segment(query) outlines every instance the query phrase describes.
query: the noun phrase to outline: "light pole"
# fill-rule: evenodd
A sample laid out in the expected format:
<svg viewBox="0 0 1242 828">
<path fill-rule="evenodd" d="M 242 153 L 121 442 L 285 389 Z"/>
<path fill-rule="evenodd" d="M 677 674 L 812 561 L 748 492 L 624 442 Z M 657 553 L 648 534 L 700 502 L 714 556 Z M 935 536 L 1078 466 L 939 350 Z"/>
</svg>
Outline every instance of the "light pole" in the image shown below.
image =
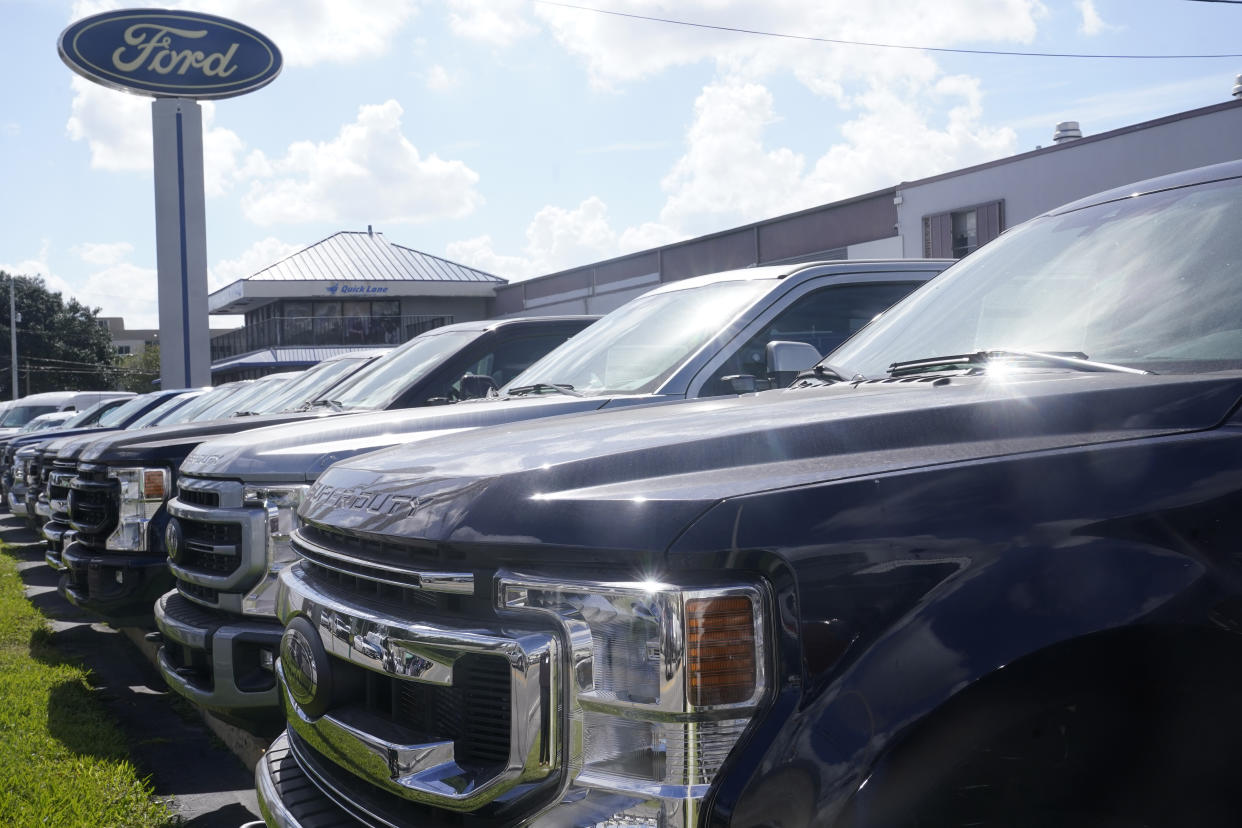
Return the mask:
<svg viewBox="0 0 1242 828">
<path fill-rule="evenodd" d="M 16 277 L 10 274 L 10 321 L 11 343 L 11 368 L 12 400 L 18 400 L 18 366 L 16 330 L 19 319 L 15 310 L 15 285 Z"/>
</svg>

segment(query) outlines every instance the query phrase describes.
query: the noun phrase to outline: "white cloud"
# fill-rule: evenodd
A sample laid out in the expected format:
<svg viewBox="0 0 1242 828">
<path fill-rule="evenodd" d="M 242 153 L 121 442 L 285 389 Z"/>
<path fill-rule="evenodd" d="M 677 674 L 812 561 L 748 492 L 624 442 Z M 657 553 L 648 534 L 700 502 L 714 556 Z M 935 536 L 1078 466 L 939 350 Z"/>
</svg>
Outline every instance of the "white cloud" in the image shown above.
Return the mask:
<svg viewBox="0 0 1242 828">
<path fill-rule="evenodd" d="M 442 65 L 437 64 L 430 67 L 425 74 L 425 82 L 428 89 L 434 92 L 447 92 L 456 89 L 460 84 L 460 80 Z"/>
<path fill-rule="evenodd" d="M 606 204 L 594 195 L 571 210 L 548 205 L 539 211 L 527 228 L 525 247 L 521 256 L 496 254 L 491 236 L 482 236 L 449 244 L 445 250 L 449 258 L 510 279 L 520 279 L 555 271 L 616 254 L 618 247 L 618 237 L 609 224 Z"/>
<path fill-rule="evenodd" d="M 289 243 L 270 236 L 251 245 L 236 258 L 218 261 L 209 270 L 209 289 L 213 291 L 239 280 L 250 276 L 286 258 L 304 248 L 306 246 Z"/>
<path fill-rule="evenodd" d="M 123 316 L 128 328 L 158 327 L 158 308 L 156 296 L 156 270 L 143 268 L 123 260 L 120 254 L 127 254 L 125 243 L 88 245 L 75 248 L 81 258 L 91 264 L 103 266 L 81 279 L 69 280 L 54 272 L 49 264 L 50 242 L 45 240 L 36 255 L 11 263 L 0 263 L 0 269 L 11 274 L 42 277 L 49 290 L 61 293 L 64 300 L 74 299 L 91 308 L 100 308 L 100 316 Z"/>
<path fill-rule="evenodd" d="M 480 41 L 501 47 L 506 47 L 523 38 L 533 35 L 539 30 L 526 17 L 527 4 L 513 0 L 450 0 L 449 24 L 453 33 L 461 37 Z"/>
<path fill-rule="evenodd" d="M 382 104 L 361 106 L 356 121 L 343 127 L 335 139 L 321 143 L 302 141 L 291 145 L 283 158 L 271 162 L 257 156 L 247 160 L 246 171 L 268 170 L 267 176 L 253 182 L 242 203 L 246 217 L 259 224 L 320 221 L 365 223 L 414 223 L 440 218 L 461 218 L 471 213 L 483 200 L 477 189 L 478 175 L 461 161 L 442 159 L 434 154 L 424 157 L 402 132 L 402 107 L 393 99 Z"/>
<path fill-rule="evenodd" d="M 797 196 L 806 162 L 802 156 L 787 148 L 766 149 L 762 142 L 764 128 L 775 119 L 772 98 L 766 87 L 753 84 L 716 85 L 706 88 L 695 103 L 695 119 L 687 134 L 687 149 L 661 184 L 670 195 L 661 213 L 661 223 L 695 234 L 764 216 L 790 211 L 789 198 Z"/>
<path fill-rule="evenodd" d="M 103 87 L 76 76 L 71 81 L 74 95 L 67 130 L 69 137 L 76 141 L 86 140 L 89 148 L 92 168 L 110 171 L 148 171 L 152 169 L 151 100 Z"/>
<path fill-rule="evenodd" d="M 245 23 L 272 39 L 281 51 L 287 66 L 309 66 L 321 63 L 344 63 L 371 59 L 389 50 L 396 35 L 419 10 L 416 0 L 298 0 L 294 10 L 286 0 L 175 0 L 161 4 L 162 8 L 187 9 L 222 16 Z M 79 0 L 74 6 L 71 19 L 75 20 L 91 14 L 132 5 L 121 0 Z"/>
<path fill-rule="evenodd" d="M 774 0 L 761 4 L 740 0 L 684 0 L 671 7 L 660 0 L 616 0 L 607 7 L 614 11 L 721 27 L 713 29 L 634 19 L 548 5 L 535 6 L 534 11 L 565 49 L 583 59 L 595 81 L 604 85 L 652 76 L 671 67 L 712 60 L 723 70 L 750 80 L 774 71 L 792 71 L 824 91 L 843 78 L 907 71 L 902 67 L 925 64 L 928 57 L 915 51 L 885 50 L 725 31 L 724 27 L 798 36 L 917 46 L 947 46 L 968 42 L 1028 42 L 1035 36 L 1037 20 L 1047 12 L 1039 0 L 877 0 L 865 3 L 808 3 L 803 0 Z"/>
<path fill-rule="evenodd" d="M 1093 36 L 1105 31 L 1112 30 L 1118 28 L 1105 22 L 1099 14 L 1095 7 L 1094 0 L 1075 0 L 1075 4 L 1081 15 L 1080 32 L 1088 36 Z"/>
<path fill-rule="evenodd" d="M 528 226 L 524 250 L 516 256 L 496 251 L 490 237 L 482 236 L 447 246 L 448 256 L 509 278 L 527 278 L 818 205 L 1012 153 L 1017 138 L 1013 130 L 991 128 L 982 123 L 981 91 L 977 79 L 961 76 L 943 76 L 905 96 L 878 82 L 852 98 L 854 114 L 840 126 L 842 140 L 824 147 L 815 158 L 768 142 L 768 129 L 777 119 L 773 94 L 759 83 L 719 81 L 704 88 L 695 104 L 695 117 L 686 134 L 684 152 L 661 183 L 667 197 L 658 220 L 618 231 L 611 226 L 604 201 L 593 196 L 572 210 L 551 206 L 542 208 Z"/>
<path fill-rule="evenodd" d="M 83 243 L 75 246 L 70 250 L 87 264 L 106 266 L 115 264 L 122 261 L 132 254 L 134 249 L 133 245 L 128 242 L 118 242 L 114 243 Z"/>
<path fill-rule="evenodd" d="M 140 172 L 150 174 L 153 168 L 151 99 L 128 94 L 98 85 L 75 76 L 71 81 L 74 96 L 66 132 L 75 141 L 87 141 L 92 169 L 119 172 Z M 210 198 L 227 193 L 242 173 L 238 160 L 245 150 L 245 143 L 232 131 L 214 126 L 215 104 L 211 101 L 202 101 L 204 173 L 205 194 Z"/>
</svg>

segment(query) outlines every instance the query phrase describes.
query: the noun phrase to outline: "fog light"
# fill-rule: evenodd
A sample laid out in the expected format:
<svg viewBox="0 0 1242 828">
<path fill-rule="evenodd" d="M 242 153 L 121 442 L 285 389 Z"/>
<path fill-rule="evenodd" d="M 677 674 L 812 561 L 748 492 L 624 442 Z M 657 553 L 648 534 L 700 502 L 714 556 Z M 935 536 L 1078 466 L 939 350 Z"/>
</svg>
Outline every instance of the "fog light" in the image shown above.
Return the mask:
<svg viewBox="0 0 1242 828">
<path fill-rule="evenodd" d="M 124 584 L 124 574 L 122 570 L 117 570 L 114 574 L 115 581 L 119 584 Z"/>
<path fill-rule="evenodd" d="M 267 671 L 272 672 L 274 669 L 274 654 L 272 650 L 264 648 L 261 648 L 259 652 L 259 663 L 261 668 Z"/>
</svg>

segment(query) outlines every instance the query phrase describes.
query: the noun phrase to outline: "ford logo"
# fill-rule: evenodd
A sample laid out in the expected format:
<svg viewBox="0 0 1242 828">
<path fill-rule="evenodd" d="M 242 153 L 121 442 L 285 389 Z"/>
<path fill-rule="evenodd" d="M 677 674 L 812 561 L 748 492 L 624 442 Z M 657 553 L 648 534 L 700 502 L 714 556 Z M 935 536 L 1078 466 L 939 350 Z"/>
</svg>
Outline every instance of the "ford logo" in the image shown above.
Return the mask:
<svg viewBox="0 0 1242 828">
<path fill-rule="evenodd" d="M 167 524 L 164 533 L 164 539 L 167 553 L 170 559 L 179 564 L 182 560 L 184 549 L 184 543 L 183 532 L 179 522 L 176 518 L 171 518 Z"/>
<path fill-rule="evenodd" d="M 270 83 L 281 70 L 281 54 L 273 41 L 255 30 L 228 19 L 196 12 L 153 9 L 129 9 L 96 14 L 73 23 L 61 35 L 57 47 L 62 60 L 78 74 L 106 86 L 155 97 L 222 98 L 244 94 Z"/>
<path fill-rule="evenodd" d="M 289 622 L 282 636 L 280 647 L 280 673 L 288 693 L 306 715 L 315 718 L 325 712 L 331 700 L 331 674 L 325 649 L 314 627 L 305 616 L 297 616 Z"/>
</svg>

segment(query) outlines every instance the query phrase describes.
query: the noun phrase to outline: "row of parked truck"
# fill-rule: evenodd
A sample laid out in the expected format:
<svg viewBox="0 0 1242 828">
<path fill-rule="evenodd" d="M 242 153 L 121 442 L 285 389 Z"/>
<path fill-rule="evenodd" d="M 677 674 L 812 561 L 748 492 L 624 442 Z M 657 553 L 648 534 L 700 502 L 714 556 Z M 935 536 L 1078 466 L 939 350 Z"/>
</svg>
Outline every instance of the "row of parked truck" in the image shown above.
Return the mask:
<svg viewBox="0 0 1242 828">
<path fill-rule="evenodd" d="M 4 457 L 9 504 L 38 522 L 67 599 L 117 624 L 154 624 L 167 685 L 198 706 L 275 739 L 255 771 L 262 813 L 271 826 L 636 826 L 1215 825 L 1237 824 L 1242 805 L 1228 762 L 1242 733 L 1242 414 L 1242 161 L 1150 181 L 1068 205 L 1015 229 L 958 263 L 918 260 L 818 262 L 726 272 L 661 286 L 604 316 L 497 320 L 439 327 L 385 354 L 352 353 L 274 386 L 138 396 L 117 408 L 109 428 L 11 439 Z"/>
</svg>

